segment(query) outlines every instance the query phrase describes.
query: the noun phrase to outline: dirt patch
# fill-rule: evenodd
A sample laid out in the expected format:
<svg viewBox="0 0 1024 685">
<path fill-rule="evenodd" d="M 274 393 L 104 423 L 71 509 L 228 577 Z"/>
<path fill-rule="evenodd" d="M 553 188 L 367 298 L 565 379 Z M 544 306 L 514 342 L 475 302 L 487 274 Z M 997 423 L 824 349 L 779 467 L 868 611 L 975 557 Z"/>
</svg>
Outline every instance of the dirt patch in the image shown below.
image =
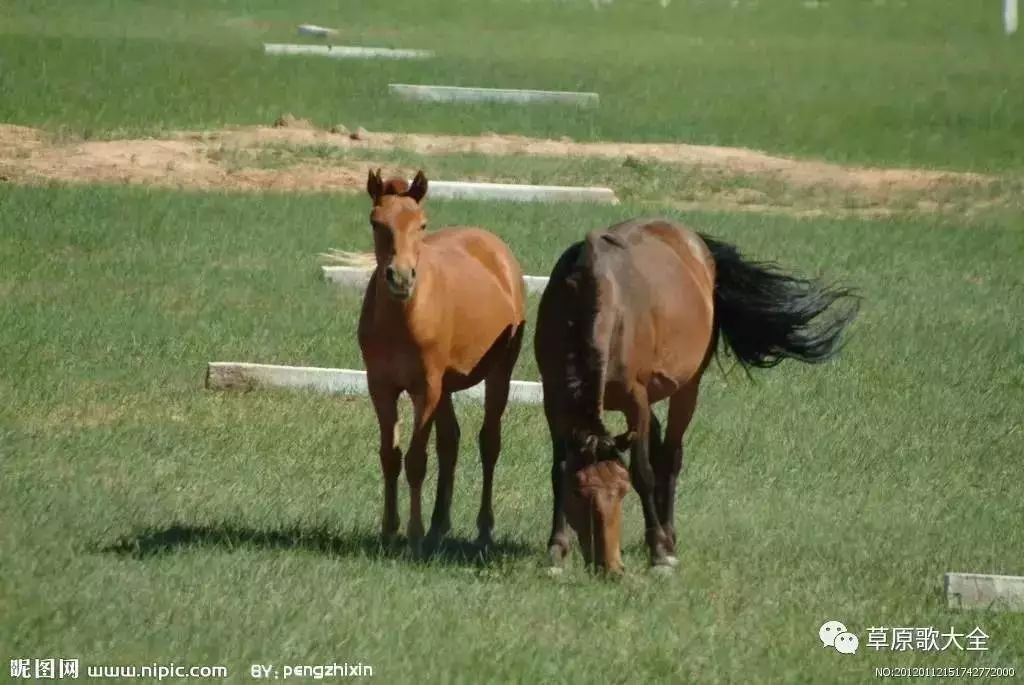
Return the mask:
<svg viewBox="0 0 1024 685">
<path fill-rule="evenodd" d="M 910 213 L 911 209 L 898 209 L 883 207 L 846 208 L 836 207 L 798 207 L 763 204 L 735 203 L 726 198 L 707 201 L 669 201 L 667 205 L 682 211 L 718 211 L 789 216 L 802 219 L 825 218 L 885 218 Z M 920 213 L 933 213 L 937 210 L 927 210 L 923 208 L 917 208 Z"/>
<path fill-rule="evenodd" d="M 924 190 L 943 184 L 982 184 L 991 179 L 979 174 L 913 169 L 884 169 L 846 166 L 811 160 L 799 160 L 741 148 L 679 144 L 617 143 L 610 142 L 582 143 L 563 138 L 555 140 L 493 134 L 478 136 L 379 133 L 365 132 L 357 141 L 305 126 L 230 129 L 205 135 L 207 140 L 221 140 L 226 144 L 244 147 L 274 144 L 306 145 L 325 144 L 354 149 L 398 149 L 424 154 L 476 153 L 495 156 L 514 155 L 557 157 L 590 157 L 620 159 L 630 158 L 696 167 L 711 167 L 735 174 L 752 175 L 770 174 L 797 185 L 806 186 L 827 185 L 842 189 L 876 192 L 887 189 L 906 190 Z"/>
<path fill-rule="evenodd" d="M 912 169 L 883 169 L 845 166 L 818 161 L 793 159 L 745 149 L 682 144 L 586 143 L 492 134 L 469 136 L 361 132 L 356 140 L 341 127 L 334 132 L 317 129 L 307 121 L 286 113 L 271 126 L 234 128 L 205 132 L 176 132 L 163 139 L 57 142 L 33 128 L 0 124 L 0 180 L 21 183 L 47 182 L 139 184 L 183 188 L 292 192 L 361 191 L 368 166 L 386 166 L 394 173 L 414 172 L 373 160 L 373 152 L 399 150 L 425 155 L 472 153 L 495 156 L 524 156 L 614 159 L 629 165 L 650 161 L 679 167 L 703 178 L 718 179 L 709 193 L 689 186 L 660 199 L 693 209 L 718 209 L 759 212 L 770 211 L 813 216 L 818 214 L 880 216 L 898 213 L 974 209 L 976 205 L 999 206 L 1002 199 L 985 190 L 999 179 L 978 174 Z M 271 169 L 256 163 L 259 154 L 273 148 L 335 147 L 348 152 L 341 158 L 307 159 L 296 156 L 293 164 Z M 756 188 L 730 187 L 721 179 L 755 179 L 765 182 Z M 950 203 L 953 196 L 970 198 L 968 202 Z"/>
<path fill-rule="evenodd" d="M 310 192 L 333 190 L 353 190 L 364 185 L 367 162 L 330 165 L 300 164 L 285 169 L 237 168 L 219 162 L 214 153 L 219 147 L 201 136 L 192 138 L 94 141 L 49 145 L 39 132 L 29 128 L 0 125 L 0 177 L 9 182 L 34 183 L 45 182 L 137 184 L 165 187 L 253 191 Z"/>
<path fill-rule="evenodd" d="M 274 123 L 274 128 L 311 129 L 315 128 L 312 123 L 307 119 L 298 118 L 289 113 L 287 113 L 280 116 Z"/>
<path fill-rule="evenodd" d="M 12 155 L 24 154 L 42 144 L 42 134 L 35 129 L 13 125 L 0 125 L 0 160 Z"/>
</svg>

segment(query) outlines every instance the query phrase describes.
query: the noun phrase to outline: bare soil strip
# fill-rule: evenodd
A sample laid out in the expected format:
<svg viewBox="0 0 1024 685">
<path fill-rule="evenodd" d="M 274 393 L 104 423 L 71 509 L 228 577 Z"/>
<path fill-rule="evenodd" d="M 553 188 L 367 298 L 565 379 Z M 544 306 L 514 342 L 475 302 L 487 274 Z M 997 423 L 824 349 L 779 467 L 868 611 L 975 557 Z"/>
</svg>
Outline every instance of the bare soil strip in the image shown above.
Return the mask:
<svg viewBox="0 0 1024 685">
<path fill-rule="evenodd" d="M 374 161 L 377 151 L 401 150 L 424 155 L 472 153 L 496 156 L 526 156 L 646 160 L 683 167 L 714 178 L 761 179 L 785 189 L 777 198 L 763 191 L 732 187 L 697 194 L 685 193 L 665 199 L 685 208 L 783 212 L 798 215 L 845 215 L 882 216 L 896 213 L 943 211 L 951 197 L 969 198 L 968 209 L 1001 205 L 1002 200 L 987 189 L 998 179 L 978 174 L 916 169 L 877 169 L 786 158 L 746 149 L 682 144 L 590 143 L 499 135 L 468 136 L 382 133 L 335 133 L 317 129 L 303 120 L 285 116 L 274 127 L 243 127 L 204 132 L 175 132 L 162 139 L 114 140 L 59 142 L 37 129 L 0 123 L 0 181 L 29 184 L 48 182 L 138 184 L 179 188 L 291 192 L 354 191 L 363 188 L 367 166 L 387 166 L 392 173 L 414 172 Z M 308 161 L 276 169 L 238 163 L 238 159 L 254 159 L 258 151 L 285 146 L 303 147 L 315 145 L 336 147 L 351 152 L 343 159 Z"/>
</svg>

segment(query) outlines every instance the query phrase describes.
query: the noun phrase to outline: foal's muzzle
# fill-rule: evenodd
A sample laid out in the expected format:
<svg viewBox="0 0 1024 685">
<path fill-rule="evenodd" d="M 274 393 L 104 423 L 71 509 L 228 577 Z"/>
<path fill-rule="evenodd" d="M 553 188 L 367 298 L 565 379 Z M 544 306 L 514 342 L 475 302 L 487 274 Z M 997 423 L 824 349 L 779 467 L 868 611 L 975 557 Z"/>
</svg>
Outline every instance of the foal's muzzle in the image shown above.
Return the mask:
<svg viewBox="0 0 1024 685">
<path fill-rule="evenodd" d="M 396 268 L 392 266 L 388 266 L 385 270 L 384 276 L 390 293 L 394 298 L 404 301 L 409 299 L 412 295 L 416 279 L 416 272 L 415 268 L 406 269 Z"/>
</svg>

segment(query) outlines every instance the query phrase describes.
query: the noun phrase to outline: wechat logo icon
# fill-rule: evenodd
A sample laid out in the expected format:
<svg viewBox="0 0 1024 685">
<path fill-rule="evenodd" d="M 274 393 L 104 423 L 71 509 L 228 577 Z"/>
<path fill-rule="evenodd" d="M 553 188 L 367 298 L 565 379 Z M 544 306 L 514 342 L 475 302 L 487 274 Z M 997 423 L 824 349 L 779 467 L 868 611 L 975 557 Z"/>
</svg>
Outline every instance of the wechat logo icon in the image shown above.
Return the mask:
<svg viewBox="0 0 1024 685">
<path fill-rule="evenodd" d="M 819 629 L 819 638 L 823 646 L 833 648 L 840 653 L 845 654 L 852 654 L 856 653 L 859 643 L 859 638 L 854 634 L 849 632 L 844 624 L 838 621 L 831 620 L 823 623 Z"/>
</svg>

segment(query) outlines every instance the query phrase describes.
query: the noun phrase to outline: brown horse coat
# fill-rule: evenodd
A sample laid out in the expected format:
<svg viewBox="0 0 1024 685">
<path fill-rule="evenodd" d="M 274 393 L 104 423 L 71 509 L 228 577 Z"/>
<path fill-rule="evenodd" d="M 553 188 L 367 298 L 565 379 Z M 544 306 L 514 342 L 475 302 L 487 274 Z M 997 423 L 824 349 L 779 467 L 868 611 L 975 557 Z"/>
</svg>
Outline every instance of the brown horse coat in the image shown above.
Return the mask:
<svg viewBox="0 0 1024 685">
<path fill-rule="evenodd" d="M 484 485 L 478 523 L 481 544 L 490 543 L 493 525 L 492 494 L 494 467 L 501 449 L 500 424 L 507 401 L 512 371 L 518 357 L 525 326 L 525 286 L 519 264 L 505 244 L 493 234 L 475 227 L 452 227 L 428 233 L 422 203 L 428 184 L 421 171 L 410 187 L 402 179 L 382 180 L 379 171 L 369 175 L 367 190 L 373 201 L 370 219 L 374 232 L 376 267 L 366 290 L 359 322 L 358 338 L 367 374 L 369 390 L 380 426 L 380 457 L 385 483 L 385 505 L 381 532 L 388 538 L 398 530 L 397 481 L 403 463 L 397 435 L 397 399 L 403 391 L 411 395 L 414 411 L 413 435 L 404 461 L 410 490 L 409 542 L 417 547 L 422 537 L 421 489 L 426 467 L 426 445 L 436 419 L 439 466 L 438 492 L 428 540 L 433 545 L 450 529 L 450 510 L 459 435 L 451 394 L 485 380 L 485 416 L 479 439 L 484 475 Z"/>
<path fill-rule="evenodd" d="M 542 301 L 534 347 L 544 383 L 545 408 L 554 441 L 584 443 L 590 436 L 607 436 L 600 416 L 605 410 L 622 411 L 636 440 L 620 439 L 620 447 L 647 445 L 652 414 L 649 405 L 670 397 L 668 435 L 682 437 L 694 410 L 699 380 L 713 352 L 713 333 L 715 265 L 707 247 L 696 234 L 665 221 L 637 219 L 589 234 L 576 250 L 568 251 L 560 264 L 571 274 L 563 280 L 553 277 Z M 567 470 L 572 473 L 593 462 L 618 457 L 618 450 L 606 442 L 603 453 L 597 444 L 576 452 Z M 655 481 L 648 458 L 631 460 L 634 481 Z M 599 545 L 608 557 L 596 561 L 615 570 L 620 566 L 618 544 Z M 567 548 L 562 521 L 555 521 L 556 537 L 554 555 L 562 556 Z M 659 555 L 671 564 L 671 539 L 661 534 L 659 526 Z M 552 478 L 559 497 L 563 488 L 564 473 L 553 473 Z M 591 546 L 583 539 L 584 554 L 590 562 Z M 606 490 L 621 490 L 621 485 L 608 480 Z M 616 518 L 601 510 L 594 513 L 603 520 Z M 589 528 L 578 515 L 574 528 Z M 647 473 L 634 473 L 645 465 Z M 670 472 L 671 464 L 659 465 Z"/>
<path fill-rule="evenodd" d="M 787 357 L 814 364 L 834 355 L 840 333 L 854 316 L 850 313 L 817 332 L 807 325 L 848 291 L 831 289 L 743 259 L 733 247 L 664 219 L 633 219 L 593 233 L 564 252 L 553 271 L 539 308 L 535 352 L 544 385 L 544 405 L 553 444 L 552 482 L 554 505 L 549 555 L 557 567 L 567 552 L 566 517 L 577 532 L 587 561 L 618 572 L 621 568 L 618 546 L 619 499 L 608 494 L 624 492 L 623 483 L 631 480 L 643 507 L 647 542 L 654 565 L 675 565 L 674 501 L 677 477 L 682 465 L 682 440 L 696 407 L 700 379 L 716 350 L 720 334 L 743 365 L 772 366 Z M 613 440 L 601 420 L 604 410 L 622 411 L 628 424 L 628 433 Z M 650 405 L 666 399 L 670 402 L 664 439 Z M 596 468 L 603 461 L 619 462 L 623 450 L 630 450 L 629 480 L 622 469 Z M 562 500 L 568 493 L 573 504 L 567 511 Z"/>
</svg>

